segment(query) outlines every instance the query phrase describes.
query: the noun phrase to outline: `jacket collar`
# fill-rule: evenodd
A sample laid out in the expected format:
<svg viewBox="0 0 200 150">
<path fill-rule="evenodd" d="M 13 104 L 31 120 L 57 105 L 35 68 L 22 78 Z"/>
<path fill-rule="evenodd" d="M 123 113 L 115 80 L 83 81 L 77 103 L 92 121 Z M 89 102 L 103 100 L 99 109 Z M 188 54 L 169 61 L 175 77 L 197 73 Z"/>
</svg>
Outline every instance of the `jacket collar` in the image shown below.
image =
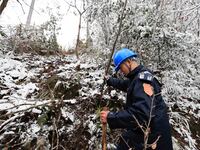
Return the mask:
<svg viewBox="0 0 200 150">
<path fill-rule="evenodd" d="M 137 76 L 140 71 L 141 73 L 141 70 L 145 67 L 142 65 L 140 65 L 135 68 L 135 69 L 128 73 L 127 78 L 132 79 L 133 79 Z"/>
</svg>

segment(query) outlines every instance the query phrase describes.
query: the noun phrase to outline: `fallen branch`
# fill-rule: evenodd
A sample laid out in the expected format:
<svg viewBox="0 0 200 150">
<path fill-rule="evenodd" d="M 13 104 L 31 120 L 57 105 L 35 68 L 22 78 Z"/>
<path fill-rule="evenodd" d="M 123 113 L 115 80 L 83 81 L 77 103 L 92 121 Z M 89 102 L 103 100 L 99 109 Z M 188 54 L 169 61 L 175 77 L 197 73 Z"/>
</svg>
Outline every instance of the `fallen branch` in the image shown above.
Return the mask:
<svg viewBox="0 0 200 150">
<path fill-rule="evenodd" d="M 31 105 L 35 105 L 33 104 L 29 103 L 31 104 L 22 104 L 16 105 L 12 107 L 11 107 L 1 110 L 0 111 L 5 111 L 10 110 L 14 108 L 19 108 L 20 106 Z"/>
<path fill-rule="evenodd" d="M 4 117 L 18 113 L 24 112 L 31 109 L 42 106 L 52 103 L 52 101 L 48 102 L 38 105 L 33 106 L 26 109 L 20 110 L 13 112 L 8 113 L 0 116 L 0 118 L 3 117 Z"/>
<path fill-rule="evenodd" d="M 19 116 L 14 116 L 3 122 L 0 126 L 0 133 L 1 131 L 4 126 L 18 118 L 22 117 L 24 115 L 17 115 Z"/>
</svg>

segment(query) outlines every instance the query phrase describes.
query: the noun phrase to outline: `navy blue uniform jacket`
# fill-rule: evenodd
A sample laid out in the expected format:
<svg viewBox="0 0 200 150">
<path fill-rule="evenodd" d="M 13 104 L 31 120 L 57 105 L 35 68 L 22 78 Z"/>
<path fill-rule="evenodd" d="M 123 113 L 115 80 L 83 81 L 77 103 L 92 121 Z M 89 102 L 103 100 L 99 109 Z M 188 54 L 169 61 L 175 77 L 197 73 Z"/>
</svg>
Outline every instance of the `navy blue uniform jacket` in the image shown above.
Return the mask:
<svg viewBox="0 0 200 150">
<path fill-rule="evenodd" d="M 107 84 L 116 88 L 123 91 L 127 92 L 127 97 L 125 107 L 123 110 L 116 112 L 110 112 L 108 115 L 107 120 L 110 128 L 112 129 L 121 128 L 126 129 L 125 133 L 122 135 L 124 139 L 128 143 L 130 147 L 134 147 L 137 150 L 142 150 L 144 143 L 144 134 L 136 122 L 135 117 L 141 125 L 145 126 L 148 122 L 150 118 L 151 103 L 153 98 L 153 104 L 154 106 L 152 110 L 149 139 L 148 144 L 152 144 L 160 135 L 160 138 L 157 143 L 157 147 L 156 150 L 172 150 L 172 144 L 169 120 L 167 113 L 167 108 L 165 103 L 161 95 L 161 88 L 160 84 L 157 79 L 153 77 L 152 73 L 143 66 L 139 64 L 139 66 L 129 73 L 126 80 L 119 79 L 115 78 L 109 78 Z M 145 83 L 151 84 L 154 90 L 154 96 L 150 96 L 145 93 L 143 86 L 144 82 Z M 125 148 L 120 148 L 125 150 L 129 147 Z"/>
</svg>

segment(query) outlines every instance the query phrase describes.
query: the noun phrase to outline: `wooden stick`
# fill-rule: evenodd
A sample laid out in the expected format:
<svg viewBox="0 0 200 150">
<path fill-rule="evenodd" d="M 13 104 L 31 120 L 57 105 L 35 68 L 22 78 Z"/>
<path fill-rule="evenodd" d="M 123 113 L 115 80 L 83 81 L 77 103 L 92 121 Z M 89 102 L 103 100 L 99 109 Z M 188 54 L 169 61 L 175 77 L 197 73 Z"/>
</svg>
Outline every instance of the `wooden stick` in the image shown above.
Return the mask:
<svg viewBox="0 0 200 150">
<path fill-rule="evenodd" d="M 102 123 L 102 150 L 106 150 L 107 143 L 106 142 L 106 137 L 107 127 L 107 123 Z M 110 109 L 107 107 L 103 107 L 103 111 L 107 111 Z"/>
<path fill-rule="evenodd" d="M 114 53 L 117 41 L 119 36 L 121 32 L 122 24 L 122 22 L 124 18 L 124 12 L 127 4 L 127 0 L 125 0 L 124 6 L 122 12 L 122 14 L 120 20 L 119 28 L 117 33 L 116 38 L 114 42 L 110 57 L 108 63 L 107 67 L 105 71 L 105 76 L 107 75 L 111 64 L 112 57 Z M 106 145 L 107 147 L 106 140 L 106 135 L 107 127 L 107 123 L 103 123 L 102 126 L 102 150 L 106 150 Z M 104 87 L 106 80 L 105 82 L 105 78 L 104 77 L 103 83 L 101 89 L 100 101 L 102 100 Z M 107 107 L 103 107 L 104 112 L 105 111 L 107 111 L 110 109 Z"/>
</svg>

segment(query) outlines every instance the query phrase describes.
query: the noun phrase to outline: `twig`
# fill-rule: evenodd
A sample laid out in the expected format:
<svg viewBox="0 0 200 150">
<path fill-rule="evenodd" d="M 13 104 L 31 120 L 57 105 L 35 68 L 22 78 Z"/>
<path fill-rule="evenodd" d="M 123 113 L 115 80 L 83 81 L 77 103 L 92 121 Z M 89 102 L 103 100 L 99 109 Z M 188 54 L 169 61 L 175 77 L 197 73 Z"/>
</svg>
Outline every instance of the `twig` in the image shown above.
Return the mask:
<svg viewBox="0 0 200 150">
<path fill-rule="evenodd" d="M 137 124 L 143 132 L 144 134 L 145 130 L 142 128 L 144 128 L 139 122 L 135 116 L 133 114 L 132 116 L 135 120 Z"/>
<path fill-rule="evenodd" d="M 53 123 L 54 129 L 56 132 L 56 146 L 51 150 L 55 149 L 58 150 L 59 146 L 59 138 L 58 129 L 56 123 L 57 125 L 56 121 L 57 122 L 55 118 L 54 117 Z M 52 148 L 53 146 L 53 142 L 54 136 L 52 136 Z M 53 132 L 54 132 L 54 131 L 53 130 Z M 53 133 L 53 135 L 54 135 L 54 134 Z"/>
<path fill-rule="evenodd" d="M 24 1 L 26 0 L 22 0 L 26 6 L 27 5 L 29 7 L 31 6 Z M 41 16 L 41 14 L 37 11 L 34 9 L 33 9 L 37 14 Z"/>
<path fill-rule="evenodd" d="M 161 136 L 159 135 L 155 141 L 151 144 L 147 144 L 147 148 L 151 147 L 157 143 Z"/>
<path fill-rule="evenodd" d="M 23 145 L 25 142 L 21 142 L 21 143 L 14 144 L 14 145 L 10 147 L 14 149 L 15 147 Z"/>
<path fill-rule="evenodd" d="M 24 14 L 25 14 L 24 8 L 23 7 L 20 1 L 18 0 L 17 1 L 20 5 Z"/>
<path fill-rule="evenodd" d="M 66 150 L 62 145 L 58 145 L 63 149 Z"/>
<path fill-rule="evenodd" d="M 185 31 L 186 31 L 188 27 L 198 16 L 198 14 L 196 14 L 185 27 Z"/>
<path fill-rule="evenodd" d="M 16 119 L 21 117 L 22 116 L 24 115 L 17 115 L 19 116 L 14 116 L 3 122 L 0 126 L 0 133 L 2 129 L 2 128 L 10 122 L 14 121 Z"/>
<path fill-rule="evenodd" d="M 51 90 L 50 86 L 48 84 L 47 86 L 50 92 L 51 100 L 53 101 L 54 98 L 55 100 L 54 92 L 55 91 Z M 56 86 L 56 85 L 55 84 L 55 86 Z M 54 88 L 55 88 L 55 87 L 54 86 Z"/>
<path fill-rule="evenodd" d="M 126 145 L 127 145 L 128 149 L 129 150 L 133 150 L 128 144 L 124 138 L 120 135 L 121 138 Z"/>
<path fill-rule="evenodd" d="M 58 150 L 59 146 L 59 135 L 57 125 L 56 126 L 56 131 L 57 139 L 57 143 L 56 148 L 57 146 L 56 150 Z M 57 123 L 58 125 L 58 120 Z"/>
<path fill-rule="evenodd" d="M 0 85 L 0 88 L 4 89 L 2 88 L 9 88 L 3 85 Z"/>
<path fill-rule="evenodd" d="M 58 117 L 56 121 L 56 125 L 55 123 L 56 127 L 57 141 L 57 150 L 58 150 L 59 144 L 59 135 L 57 126 L 60 120 L 61 116 L 61 108 L 63 104 L 63 102 L 64 94 L 61 98 L 59 105 L 59 113 Z"/>
<path fill-rule="evenodd" d="M 54 139 L 55 135 L 54 131 L 55 129 L 55 118 L 53 118 L 53 124 L 52 137 L 51 146 L 51 150 L 55 150 L 53 149 L 57 147 L 53 147 L 54 143 Z"/>
<path fill-rule="evenodd" d="M 58 150 L 59 148 L 59 138 L 58 127 L 57 127 L 61 117 L 61 107 L 63 106 L 63 102 L 64 94 L 61 98 L 61 100 L 57 102 L 57 105 L 56 103 L 57 108 L 54 109 L 58 109 L 59 112 L 58 113 L 57 119 L 56 116 L 53 120 L 53 126 L 54 130 L 53 129 L 52 143 L 52 150 L 54 149 Z M 54 136 L 54 131 L 56 132 L 56 145 L 57 146 L 53 147 L 53 142 L 54 138 L 55 134 Z"/>
<path fill-rule="evenodd" d="M 194 9 L 196 9 L 200 7 L 200 4 L 195 6 L 194 7 L 180 10 L 171 10 L 170 12 L 174 13 L 175 12 L 179 12 L 188 11 Z"/>
<path fill-rule="evenodd" d="M 11 140 L 6 143 L 6 145 L 9 145 L 7 146 L 11 145 L 11 143 L 15 140 L 17 136 L 15 135 Z M 14 146 L 9 146 L 12 148 Z"/>
<path fill-rule="evenodd" d="M 149 116 L 151 117 L 149 118 L 148 123 L 146 129 L 144 133 L 144 150 L 148 149 L 147 148 L 148 141 L 150 130 L 150 125 L 152 118 L 153 105 L 154 107 L 153 103 L 154 104 L 155 95 L 153 95 L 153 97 L 151 101 L 150 114 Z"/>
</svg>

